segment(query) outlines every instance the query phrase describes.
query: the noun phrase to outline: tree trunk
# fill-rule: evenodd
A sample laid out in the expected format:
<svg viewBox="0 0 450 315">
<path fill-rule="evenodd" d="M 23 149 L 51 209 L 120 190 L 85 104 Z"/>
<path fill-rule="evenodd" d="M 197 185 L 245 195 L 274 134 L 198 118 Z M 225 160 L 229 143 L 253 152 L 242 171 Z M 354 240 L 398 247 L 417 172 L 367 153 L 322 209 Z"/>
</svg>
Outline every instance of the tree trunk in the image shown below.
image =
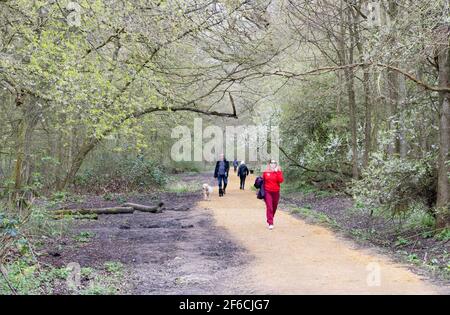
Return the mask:
<svg viewBox="0 0 450 315">
<path fill-rule="evenodd" d="M 389 119 L 389 130 L 393 132 L 392 142 L 388 146 L 388 154 L 391 156 L 400 156 L 400 140 L 399 115 L 400 89 L 400 74 L 392 69 L 388 69 L 387 74 L 388 101 L 389 107 L 388 106 Z M 399 11 L 398 4 L 394 1 L 388 1 L 388 8 L 387 12 L 389 16 L 389 20 L 393 21 L 397 18 Z M 395 24 L 388 24 L 389 32 L 389 42 L 392 47 L 397 42 L 398 34 L 397 29 Z M 393 67 L 398 67 L 397 56 L 395 50 L 393 54 L 389 59 L 387 63 L 392 63 Z"/>
<path fill-rule="evenodd" d="M 450 226 L 450 185 L 449 181 L 450 171 L 450 93 L 446 92 L 441 92 L 439 96 L 440 105 L 439 120 L 439 147 L 438 170 L 437 201 L 437 206 L 438 212 L 436 226 L 441 228 Z M 450 26 L 444 25 L 438 29 L 438 43 L 440 43 L 437 48 L 439 67 L 439 85 L 443 87 L 448 87 L 450 83 Z"/>
<path fill-rule="evenodd" d="M 364 100 L 365 112 L 364 135 L 364 144 L 363 163 L 363 167 L 366 169 L 369 163 L 369 158 L 372 147 L 372 105 L 371 98 L 370 79 L 370 75 L 368 67 L 363 67 L 363 77 L 362 84 L 363 82 Z M 353 20 L 353 34 L 356 42 L 356 46 L 358 51 L 359 56 L 359 60 L 362 64 L 367 61 L 366 54 L 363 43 L 360 25 L 361 21 L 360 15 L 356 12 L 352 10 Z M 359 2 L 357 8 L 360 12 L 362 3 Z"/>
<path fill-rule="evenodd" d="M 406 81 L 405 77 L 401 75 L 399 78 L 399 104 L 398 102 L 400 114 L 399 116 L 400 118 L 400 122 L 398 125 L 399 130 L 398 131 L 399 153 L 401 158 L 406 158 L 408 151 L 408 144 L 406 138 L 406 130 L 404 122 L 405 120 L 405 113 L 407 97 L 406 85 Z"/>
<path fill-rule="evenodd" d="M 22 117 L 19 122 L 18 126 L 16 142 L 16 158 L 13 177 L 14 183 L 14 192 L 10 197 L 10 201 L 17 206 L 20 211 L 23 207 L 22 202 L 24 197 L 22 189 L 25 184 L 28 184 L 30 171 L 26 172 L 24 171 L 28 169 L 26 163 L 29 156 L 32 134 L 39 120 L 38 109 L 29 104 L 28 106 L 24 107 L 24 100 L 25 94 L 22 95 L 18 104 L 16 100 L 16 106 L 20 107 Z"/>
<path fill-rule="evenodd" d="M 25 143 L 27 124 L 26 119 L 27 118 L 23 117 L 18 126 L 17 138 L 16 145 L 16 161 L 14 171 L 14 190 L 19 191 L 22 187 L 22 173 L 23 165 L 25 150 Z"/>
<path fill-rule="evenodd" d="M 352 153 L 352 175 L 354 179 L 359 179 L 358 154 L 357 131 L 357 120 L 356 99 L 354 87 L 355 76 L 354 69 L 350 68 L 345 68 L 346 85 L 348 97 L 350 116 L 351 141 Z M 354 55 L 355 41 L 357 40 L 355 31 L 356 23 L 351 11 L 347 10 L 348 24 L 349 31 L 350 37 L 350 44 L 347 48 L 348 52 L 346 61 L 349 65 L 354 63 Z"/>
<path fill-rule="evenodd" d="M 63 133 L 60 131 L 56 139 L 56 150 L 55 154 L 57 157 L 58 164 L 56 166 L 55 176 L 56 178 L 56 187 L 58 188 L 62 186 L 63 174 L 64 170 L 63 159 L 63 145 L 64 147 L 63 140 Z"/>
<path fill-rule="evenodd" d="M 352 154 L 352 177 L 357 180 L 359 176 L 358 159 L 357 138 L 357 130 L 356 107 L 356 101 L 354 87 L 354 71 L 350 69 L 345 71 L 347 92 L 349 105 L 350 115 L 351 142 Z"/>
<path fill-rule="evenodd" d="M 95 139 L 89 139 L 88 141 L 83 144 L 71 162 L 71 165 L 69 170 L 64 179 L 61 183 L 60 187 L 57 187 L 58 190 L 61 190 L 67 187 L 68 184 L 72 183 L 83 162 L 90 151 L 95 148 L 95 147 L 99 140 Z"/>
<path fill-rule="evenodd" d="M 368 167 L 370 154 L 372 146 L 372 135 L 371 137 L 372 129 L 372 105 L 371 101 L 370 82 L 370 75 L 369 73 L 365 68 L 363 76 L 364 97 L 365 109 L 365 129 L 364 146 L 363 167 L 366 168 Z"/>
<path fill-rule="evenodd" d="M 389 130 L 393 131 L 393 137 L 388 147 L 388 152 L 390 156 L 400 156 L 400 148 L 398 120 L 399 119 L 398 114 L 399 92 L 399 75 L 396 71 L 392 70 L 388 70 L 388 76 L 387 74 L 388 82 L 387 81 L 388 86 L 389 122 Z M 398 66 L 396 63 L 394 66 Z"/>
</svg>

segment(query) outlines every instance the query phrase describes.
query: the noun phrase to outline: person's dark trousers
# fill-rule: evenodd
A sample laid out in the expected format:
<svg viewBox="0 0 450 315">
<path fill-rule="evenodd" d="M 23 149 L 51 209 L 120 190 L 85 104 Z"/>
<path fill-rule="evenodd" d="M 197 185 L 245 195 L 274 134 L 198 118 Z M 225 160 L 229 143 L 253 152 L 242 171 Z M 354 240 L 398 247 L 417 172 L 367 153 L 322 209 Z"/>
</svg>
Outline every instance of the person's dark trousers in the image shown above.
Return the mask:
<svg viewBox="0 0 450 315">
<path fill-rule="evenodd" d="M 222 189 L 222 182 L 223 184 L 223 190 L 225 194 L 225 190 L 227 186 L 227 179 L 226 175 L 218 175 L 218 183 L 219 189 Z"/>
<path fill-rule="evenodd" d="M 245 183 L 246 177 L 247 176 L 240 176 L 240 189 L 244 190 Z"/>
</svg>

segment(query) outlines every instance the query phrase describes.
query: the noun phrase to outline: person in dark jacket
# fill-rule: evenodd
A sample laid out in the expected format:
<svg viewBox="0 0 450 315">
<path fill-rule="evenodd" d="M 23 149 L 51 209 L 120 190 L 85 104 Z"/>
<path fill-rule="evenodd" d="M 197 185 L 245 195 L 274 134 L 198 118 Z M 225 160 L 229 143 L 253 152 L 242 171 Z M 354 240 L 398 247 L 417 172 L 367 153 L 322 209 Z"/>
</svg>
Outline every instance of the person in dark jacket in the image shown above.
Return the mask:
<svg viewBox="0 0 450 315">
<path fill-rule="evenodd" d="M 225 193 L 227 185 L 228 180 L 229 168 L 229 162 L 225 159 L 223 154 L 221 154 L 219 158 L 219 161 L 217 161 L 214 173 L 214 178 L 218 179 L 219 192 L 219 196 L 222 197 Z M 222 182 L 223 184 L 223 189 L 222 186 Z"/>
<path fill-rule="evenodd" d="M 245 161 L 241 161 L 241 163 L 238 169 L 237 175 L 240 177 L 240 189 L 244 190 L 245 182 L 247 175 L 248 177 L 249 171 L 246 165 L 245 166 Z"/>
</svg>

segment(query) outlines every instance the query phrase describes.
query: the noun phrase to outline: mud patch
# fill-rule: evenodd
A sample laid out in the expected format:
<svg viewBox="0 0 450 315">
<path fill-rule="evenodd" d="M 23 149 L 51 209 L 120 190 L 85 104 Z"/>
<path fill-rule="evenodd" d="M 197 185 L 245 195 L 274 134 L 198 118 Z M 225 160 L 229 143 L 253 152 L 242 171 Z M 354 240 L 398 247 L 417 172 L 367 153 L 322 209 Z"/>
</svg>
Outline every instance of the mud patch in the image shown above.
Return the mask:
<svg viewBox="0 0 450 315">
<path fill-rule="evenodd" d="M 165 211 L 157 214 L 136 212 L 132 214 L 100 215 L 96 221 L 76 221 L 71 229 L 70 234 L 61 239 L 51 241 L 46 246 L 46 254 L 42 256 L 44 262 L 60 267 L 75 261 L 83 267 L 98 268 L 108 261 L 119 261 L 124 265 L 126 272 L 124 279 L 130 289 L 125 293 L 134 294 L 232 294 L 245 293 L 244 289 L 234 286 L 238 282 L 233 280 L 246 263 L 251 260 L 245 250 L 233 242 L 224 230 L 217 228 L 209 211 L 195 206 L 201 198 L 201 191 L 193 193 L 165 193 L 159 192 L 157 196 L 137 195 L 130 202 L 150 202 L 154 200 L 162 200 L 169 208 L 188 207 L 189 211 Z M 84 205 L 108 206 L 109 202 L 102 203 L 99 198 L 90 203 L 88 198 L 83 201 Z M 86 242 L 75 241 L 80 232 L 93 236 Z M 80 206 L 80 204 L 69 204 L 69 208 Z"/>
</svg>

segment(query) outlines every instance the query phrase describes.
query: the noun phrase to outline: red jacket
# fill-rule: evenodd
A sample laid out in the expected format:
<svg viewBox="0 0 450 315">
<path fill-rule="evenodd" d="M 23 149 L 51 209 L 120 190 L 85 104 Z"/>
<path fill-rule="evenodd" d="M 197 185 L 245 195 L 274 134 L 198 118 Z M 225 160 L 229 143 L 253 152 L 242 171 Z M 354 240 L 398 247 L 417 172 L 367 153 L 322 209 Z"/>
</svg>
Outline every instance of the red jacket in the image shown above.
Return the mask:
<svg viewBox="0 0 450 315">
<path fill-rule="evenodd" d="M 280 185 L 284 180 L 282 171 L 278 171 L 276 172 L 263 172 L 264 185 L 264 189 L 267 191 L 272 192 L 278 192 L 280 189 Z"/>
</svg>

